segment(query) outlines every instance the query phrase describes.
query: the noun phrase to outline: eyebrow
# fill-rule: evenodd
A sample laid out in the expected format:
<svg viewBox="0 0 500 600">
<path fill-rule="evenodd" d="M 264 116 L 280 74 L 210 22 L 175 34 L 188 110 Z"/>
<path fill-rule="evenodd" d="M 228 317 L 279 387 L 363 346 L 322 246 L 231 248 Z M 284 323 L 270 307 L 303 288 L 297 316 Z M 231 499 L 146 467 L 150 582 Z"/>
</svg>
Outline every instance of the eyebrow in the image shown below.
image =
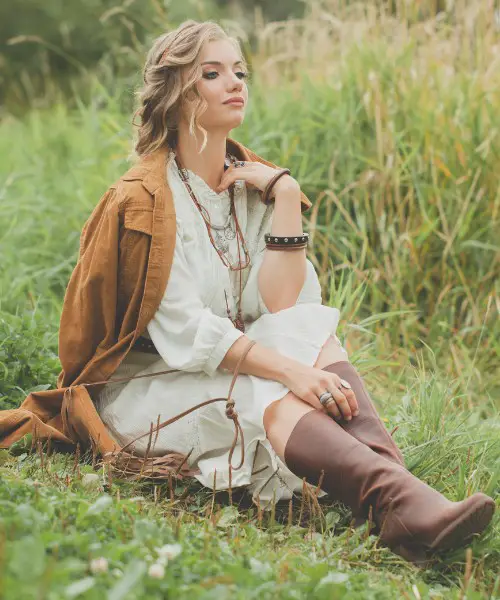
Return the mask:
<svg viewBox="0 0 500 600">
<path fill-rule="evenodd" d="M 202 65 L 209 64 L 223 65 L 223 63 L 219 61 L 206 61 L 201 63 Z M 241 61 L 237 61 L 232 65 L 243 64 L 243 62 Z"/>
</svg>

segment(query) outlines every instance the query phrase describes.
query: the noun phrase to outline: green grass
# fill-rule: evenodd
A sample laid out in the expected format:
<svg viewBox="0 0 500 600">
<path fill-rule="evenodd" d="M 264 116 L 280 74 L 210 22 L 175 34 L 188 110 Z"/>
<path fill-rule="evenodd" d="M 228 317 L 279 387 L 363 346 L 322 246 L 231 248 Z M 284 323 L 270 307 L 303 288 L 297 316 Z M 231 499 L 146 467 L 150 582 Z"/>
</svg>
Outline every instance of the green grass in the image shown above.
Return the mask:
<svg viewBox="0 0 500 600">
<path fill-rule="evenodd" d="M 272 24 L 258 30 L 259 43 L 254 56 L 249 108 L 243 127 L 231 134 L 260 154 L 291 169 L 315 205 L 303 220 L 312 240 L 310 255 L 321 279 L 324 302 L 342 309 L 338 334 L 367 383 L 412 472 L 456 501 L 480 489 L 498 499 L 500 470 L 499 365 L 500 353 L 499 242 L 500 189 L 498 175 L 500 122 L 499 71 L 495 48 L 499 35 L 477 1 L 475 15 L 459 8 L 425 29 L 412 16 L 378 19 L 346 7 L 341 37 L 329 21 L 308 17 L 298 33 L 293 22 L 280 25 L 285 31 L 276 36 Z M 293 500 L 291 522 L 288 502 L 278 504 L 275 511 L 260 516 L 243 491 L 216 494 L 194 482 L 170 485 L 132 484 L 106 475 L 88 456 L 76 457 L 31 447 L 29 442 L 0 453 L 0 598 L 225 598 L 500 598 L 500 532 L 498 512 L 487 533 L 468 548 L 440 555 L 430 569 L 417 569 L 379 545 L 366 529 L 352 530 L 347 509 L 321 498 L 319 512 L 300 496 Z M 29 391 L 54 386 L 59 370 L 57 336 L 63 294 L 76 260 L 81 227 L 106 188 L 125 171 L 131 143 L 129 88 L 118 83 L 104 88 L 95 78 L 83 99 L 31 111 L 22 119 L 7 116 L 0 125 L 0 408 L 16 407 Z M 157 559 L 156 547 L 179 542 L 183 551 L 168 563 L 162 580 L 149 576 L 148 569 Z M 103 557 L 109 562 L 106 572 L 92 573 L 91 560 Z M 82 478 L 95 470 L 99 475 L 98 487 L 89 488 Z M 302 55 L 285 46 L 293 38 Z M 312 63 L 304 47 L 322 59 Z M 270 52 L 281 60 L 266 64 Z"/>
</svg>

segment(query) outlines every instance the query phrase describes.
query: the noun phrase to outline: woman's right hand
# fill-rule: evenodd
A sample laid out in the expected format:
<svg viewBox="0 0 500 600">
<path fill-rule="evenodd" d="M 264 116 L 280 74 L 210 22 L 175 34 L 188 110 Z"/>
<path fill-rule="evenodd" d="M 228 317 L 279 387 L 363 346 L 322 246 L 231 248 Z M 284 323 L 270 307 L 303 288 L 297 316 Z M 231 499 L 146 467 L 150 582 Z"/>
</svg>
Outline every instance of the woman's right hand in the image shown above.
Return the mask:
<svg viewBox="0 0 500 600">
<path fill-rule="evenodd" d="M 341 379 L 337 374 L 314 367 L 310 367 L 301 363 L 294 363 L 294 366 L 286 370 L 281 382 L 292 391 L 295 395 L 315 408 L 332 416 L 336 419 L 344 418 L 348 421 L 359 414 L 358 402 L 352 389 L 341 388 Z M 318 399 L 325 391 L 330 391 L 333 395 L 334 402 L 329 404 L 327 410 Z"/>
</svg>

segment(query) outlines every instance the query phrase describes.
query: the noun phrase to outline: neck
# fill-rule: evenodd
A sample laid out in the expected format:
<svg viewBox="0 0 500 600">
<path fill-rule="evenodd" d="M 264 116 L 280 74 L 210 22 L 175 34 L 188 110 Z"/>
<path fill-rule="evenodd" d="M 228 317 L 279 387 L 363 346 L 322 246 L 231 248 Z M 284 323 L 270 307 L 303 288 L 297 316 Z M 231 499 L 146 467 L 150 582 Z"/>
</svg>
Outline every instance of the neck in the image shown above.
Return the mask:
<svg viewBox="0 0 500 600">
<path fill-rule="evenodd" d="M 179 128 L 179 135 L 176 149 L 176 153 L 183 167 L 190 170 L 200 177 L 214 190 L 217 188 L 224 173 L 224 162 L 226 154 L 226 142 L 227 138 L 224 132 L 209 132 L 208 136 L 207 145 L 201 153 L 198 152 L 203 140 L 201 133 L 197 132 L 197 138 L 196 139 L 189 133 L 187 125 L 183 123 Z"/>
</svg>

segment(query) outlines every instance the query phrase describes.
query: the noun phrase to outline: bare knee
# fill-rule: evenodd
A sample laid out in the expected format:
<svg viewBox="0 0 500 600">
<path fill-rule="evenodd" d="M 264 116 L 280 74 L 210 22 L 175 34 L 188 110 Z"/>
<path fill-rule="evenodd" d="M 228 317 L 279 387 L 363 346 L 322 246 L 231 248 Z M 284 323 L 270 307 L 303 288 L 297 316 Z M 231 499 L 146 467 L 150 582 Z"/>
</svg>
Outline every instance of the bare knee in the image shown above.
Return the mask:
<svg viewBox="0 0 500 600">
<path fill-rule="evenodd" d="M 284 457 L 284 450 L 286 443 L 299 419 L 305 414 L 316 409 L 296 396 L 293 392 L 290 392 L 282 398 L 271 403 L 266 409 L 264 413 L 264 427 L 266 431 L 266 435 L 277 453 L 283 459 Z"/>
</svg>

